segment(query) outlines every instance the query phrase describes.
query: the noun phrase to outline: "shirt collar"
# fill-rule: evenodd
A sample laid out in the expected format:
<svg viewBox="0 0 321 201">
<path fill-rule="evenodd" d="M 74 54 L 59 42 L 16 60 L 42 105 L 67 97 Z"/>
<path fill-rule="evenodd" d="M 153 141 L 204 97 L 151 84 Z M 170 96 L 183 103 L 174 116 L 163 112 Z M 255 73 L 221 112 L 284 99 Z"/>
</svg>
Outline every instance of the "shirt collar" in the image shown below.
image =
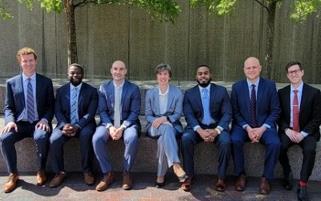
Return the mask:
<svg viewBox="0 0 321 201">
<path fill-rule="evenodd" d="M 259 85 L 260 77 L 254 82 L 256 83 L 253 83 L 249 80 L 247 78 L 247 83 L 250 88 L 252 84 L 255 84 L 256 87 Z"/>
<path fill-rule="evenodd" d="M 116 84 L 114 80 L 113 79 L 113 84 L 115 88 L 117 87 L 122 88 L 125 82 L 125 80 L 123 80 L 123 81 L 118 87 Z"/>
<path fill-rule="evenodd" d="M 36 78 L 36 74 L 35 72 L 32 76 L 28 77 L 23 73 L 22 72 L 23 81 L 25 81 L 29 79 L 30 77 L 31 81 L 34 81 Z"/>
<path fill-rule="evenodd" d="M 166 93 L 162 93 L 159 87 L 158 86 L 159 91 L 159 95 L 167 95 L 169 91 L 169 84 L 165 92 Z"/>
<path fill-rule="evenodd" d="M 77 86 L 75 86 L 70 83 L 70 90 L 74 90 L 72 89 L 77 88 L 79 92 L 80 88 L 81 90 L 82 83 L 81 83 Z"/>
<path fill-rule="evenodd" d="M 299 93 L 302 92 L 303 88 L 303 81 L 296 90 L 298 90 Z M 291 85 L 291 91 L 292 93 L 294 89 L 295 90 L 292 84 Z"/>
<path fill-rule="evenodd" d="M 200 91 L 202 91 L 202 89 L 207 89 L 209 92 L 210 90 L 211 83 L 206 87 L 200 87 L 202 86 L 198 85 Z"/>
</svg>

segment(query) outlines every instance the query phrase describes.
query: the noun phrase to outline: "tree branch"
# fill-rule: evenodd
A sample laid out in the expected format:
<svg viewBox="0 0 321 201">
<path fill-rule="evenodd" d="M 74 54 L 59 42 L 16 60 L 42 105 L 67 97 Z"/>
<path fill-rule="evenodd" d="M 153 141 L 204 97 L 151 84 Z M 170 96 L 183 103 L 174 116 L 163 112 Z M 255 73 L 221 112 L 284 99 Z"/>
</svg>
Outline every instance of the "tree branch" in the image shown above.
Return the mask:
<svg viewBox="0 0 321 201">
<path fill-rule="evenodd" d="M 253 0 L 256 2 L 261 5 L 261 6 L 267 10 L 267 12 L 270 12 L 270 10 L 268 6 L 267 6 L 262 2 L 258 0 Z"/>
<path fill-rule="evenodd" d="M 92 3 L 96 3 L 96 0 L 84 0 L 76 4 L 74 4 L 74 8 L 85 6 L 87 4 Z"/>
</svg>

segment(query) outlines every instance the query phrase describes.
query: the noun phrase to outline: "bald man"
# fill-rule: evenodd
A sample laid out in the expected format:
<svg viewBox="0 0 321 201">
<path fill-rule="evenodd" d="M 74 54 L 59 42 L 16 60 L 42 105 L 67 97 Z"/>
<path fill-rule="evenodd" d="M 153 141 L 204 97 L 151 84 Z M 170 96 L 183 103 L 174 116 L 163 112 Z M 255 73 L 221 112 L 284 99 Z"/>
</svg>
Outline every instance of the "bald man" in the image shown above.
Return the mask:
<svg viewBox="0 0 321 201">
<path fill-rule="evenodd" d="M 268 194 L 270 191 L 270 182 L 273 178 L 273 173 L 278 159 L 280 148 L 280 142 L 276 128 L 276 120 L 278 119 L 280 111 L 280 106 L 275 83 L 273 81 L 262 78 L 260 75 L 262 68 L 258 59 L 254 57 L 250 57 L 245 60 L 243 69 L 246 79 L 236 82 L 232 87 L 231 101 L 233 110 L 233 124 L 231 133 L 231 137 L 235 170 L 237 177 L 235 188 L 238 191 L 244 191 L 246 184 L 246 175 L 244 167 L 244 153 L 243 146 L 246 141 L 250 141 L 252 143 L 261 143 L 265 145 L 265 158 L 264 169 L 261 180 L 259 191 L 262 194 Z"/>
<path fill-rule="evenodd" d="M 127 68 L 123 61 L 117 60 L 112 65 L 110 71 L 112 76 L 112 80 L 106 82 L 101 85 L 99 90 L 100 94 L 99 95 L 98 112 L 100 116 L 100 124 L 97 128 L 93 138 L 93 145 L 95 154 L 103 174 L 103 178 L 96 187 L 96 191 L 105 191 L 114 180 L 114 176 L 112 172 L 112 167 L 108 158 L 109 153 L 106 152 L 107 141 L 112 140 L 117 141 L 123 139 L 125 146 L 123 158 L 123 183 L 122 187 L 124 190 L 128 190 L 132 188 L 132 180 L 130 174 L 129 174 L 135 158 L 137 148 L 138 134 L 140 127 L 138 116 L 140 112 L 141 96 L 138 86 L 126 80 Z"/>
</svg>

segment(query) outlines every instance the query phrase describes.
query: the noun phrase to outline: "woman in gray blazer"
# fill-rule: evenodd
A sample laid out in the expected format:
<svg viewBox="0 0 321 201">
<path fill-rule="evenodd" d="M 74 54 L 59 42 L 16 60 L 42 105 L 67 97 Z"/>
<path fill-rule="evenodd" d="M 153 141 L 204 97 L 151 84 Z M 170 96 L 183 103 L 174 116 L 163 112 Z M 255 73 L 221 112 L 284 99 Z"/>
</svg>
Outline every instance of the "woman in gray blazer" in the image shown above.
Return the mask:
<svg viewBox="0 0 321 201">
<path fill-rule="evenodd" d="M 168 64 L 160 64 L 155 67 L 155 72 L 158 85 L 153 88 L 148 90 L 146 94 L 145 107 L 145 113 L 148 124 L 147 125 L 148 136 L 157 139 L 157 155 L 158 167 L 157 172 L 156 187 L 161 188 L 165 183 L 165 175 L 168 168 L 173 166 L 173 170 L 180 182 L 184 182 L 188 178 L 180 163 L 178 152 L 178 147 L 176 139 L 176 135 L 182 133 L 183 129 L 179 120 L 182 114 L 183 99 L 183 95 L 180 89 L 173 85 L 168 84 L 172 75 L 171 68 Z"/>
</svg>

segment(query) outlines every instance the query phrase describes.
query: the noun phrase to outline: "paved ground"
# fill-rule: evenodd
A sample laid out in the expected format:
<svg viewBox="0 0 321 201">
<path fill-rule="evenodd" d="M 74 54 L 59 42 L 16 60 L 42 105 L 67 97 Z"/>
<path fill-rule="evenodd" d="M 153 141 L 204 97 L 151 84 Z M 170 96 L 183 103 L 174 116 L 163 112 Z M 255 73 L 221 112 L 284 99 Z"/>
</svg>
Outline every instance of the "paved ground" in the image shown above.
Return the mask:
<svg viewBox="0 0 321 201">
<path fill-rule="evenodd" d="M 34 176 L 30 174 L 21 176 L 18 188 L 10 194 L 0 193 L 0 200 L 7 200 L 14 201 L 21 200 L 25 201 L 32 200 L 53 200 L 80 201 L 84 200 L 89 201 L 93 200 L 102 201 L 176 201 L 209 201 L 213 200 L 218 201 L 236 201 L 240 200 L 257 201 L 292 201 L 296 200 L 295 190 L 289 191 L 284 190 L 278 181 L 274 181 L 272 191 L 269 196 L 264 196 L 257 193 L 258 188 L 259 178 L 250 178 L 245 192 L 235 192 L 232 183 L 233 178 L 228 178 L 228 187 L 226 192 L 222 193 L 216 192 L 213 187 L 214 183 L 214 177 L 209 175 L 199 175 L 196 179 L 191 192 L 185 192 L 180 189 L 178 184 L 174 177 L 168 177 L 166 186 L 162 189 L 153 188 L 154 174 L 138 173 L 134 174 L 134 178 L 136 182 L 133 189 L 129 191 L 125 191 L 121 189 L 121 175 L 117 174 L 116 181 L 112 184 L 110 188 L 103 192 L 96 192 L 93 185 L 89 187 L 82 183 L 82 173 L 70 173 L 64 184 L 60 187 L 55 189 L 51 189 L 45 186 L 39 187 L 34 185 Z M 321 182 L 309 182 L 309 188 L 310 196 L 312 201 L 316 201 L 321 200 Z M 1 174 L 0 181 L 1 185 L 6 181 L 7 177 Z"/>
</svg>

